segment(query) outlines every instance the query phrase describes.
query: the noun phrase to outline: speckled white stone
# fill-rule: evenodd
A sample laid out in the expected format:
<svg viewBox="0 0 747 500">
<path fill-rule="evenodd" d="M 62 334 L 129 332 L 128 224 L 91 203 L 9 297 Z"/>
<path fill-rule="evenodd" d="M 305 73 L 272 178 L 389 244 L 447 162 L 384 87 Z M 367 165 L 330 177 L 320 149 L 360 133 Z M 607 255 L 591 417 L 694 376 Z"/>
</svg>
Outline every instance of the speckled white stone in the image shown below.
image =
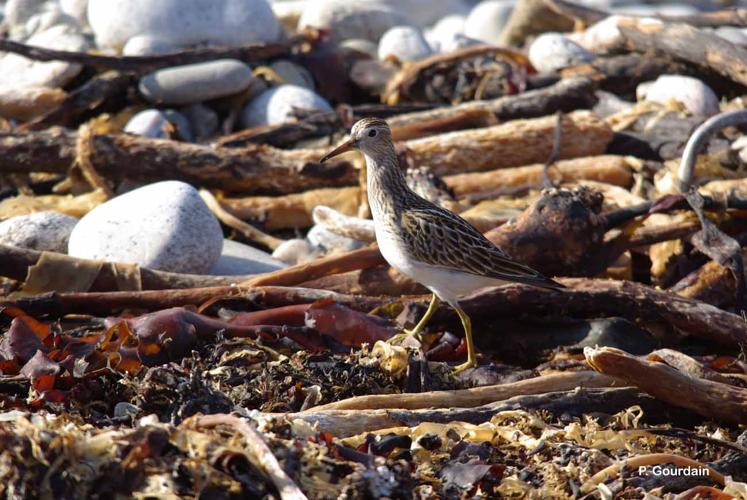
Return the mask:
<svg viewBox="0 0 747 500">
<path fill-rule="evenodd" d="M 398 9 L 385 4 L 374 1 L 336 0 L 308 0 L 298 23 L 299 30 L 308 27 L 326 30 L 338 41 L 354 38 L 362 38 L 376 42 L 389 28 L 400 25 L 415 25 L 414 21 Z"/>
<path fill-rule="evenodd" d="M 89 0 L 88 19 L 99 47 L 120 51 L 130 39 L 136 36 L 149 36 L 182 47 L 205 44 L 232 46 L 243 44 L 276 41 L 281 34 L 281 28 L 267 0 Z"/>
<path fill-rule="evenodd" d="M 683 104 L 688 111 L 694 115 L 705 116 L 710 116 L 719 112 L 719 100 L 713 90 L 706 84 L 695 78 L 679 75 L 663 75 L 641 93 L 645 95 L 645 100 L 662 103 L 666 103 L 673 99 Z"/>
<path fill-rule="evenodd" d="M 146 99 L 155 104 L 178 105 L 184 105 L 197 103 L 238 93 L 248 88 L 253 79 L 251 67 L 241 61 L 230 59 L 224 59 L 206 62 L 167 68 L 150 73 L 142 77 L 139 84 L 139 90 Z"/>
<path fill-rule="evenodd" d="M 41 86 L 52 87 L 62 87 L 78 75 L 81 69 L 81 65 L 58 61 L 44 62 L 34 61 L 12 53 L 8 53 L 0 58 L 0 86 L 29 87 Z M 75 51 L 84 51 L 88 48 L 88 44 L 83 36 L 67 25 L 59 25 L 34 35 L 26 41 L 27 44 L 60 50 Z"/>
<path fill-rule="evenodd" d="M 209 273 L 212 275 L 236 275 L 259 274 L 274 271 L 288 266 L 285 263 L 275 259 L 269 254 L 263 251 L 236 241 L 225 239 L 223 243 L 223 249 L 220 257 Z"/>
<path fill-rule="evenodd" d="M 572 65 L 590 62 L 596 57 L 590 52 L 560 33 L 543 33 L 531 44 L 528 55 L 531 63 L 539 72 L 552 72 Z"/>
<path fill-rule="evenodd" d="M 241 122 L 244 127 L 252 127 L 284 123 L 292 117 L 294 108 L 308 110 L 332 111 L 332 107 L 325 99 L 309 89 L 293 85 L 283 85 L 266 90 L 250 102 L 242 112 Z"/>
<path fill-rule="evenodd" d="M 446 52 L 443 47 L 451 43 L 455 35 L 460 35 L 464 33 L 464 27 L 466 20 L 466 16 L 458 15 L 449 15 L 444 17 L 424 33 L 426 39 L 434 52 Z"/>
<path fill-rule="evenodd" d="M 378 47 L 378 57 L 382 60 L 393 57 L 400 61 L 416 61 L 427 57 L 431 55 L 432 51 L 428 43 L 425 39 L 422 33 L 418 28 L 409 26 L 397 26 L 386 31 L 381 38 Z"/>
<path fill-rule="evenodd" d="M 468 37 L 480 40 L 486 43 L 494 44 L 498 42 L 500 35 L 508 20 L 513 9 L 513 3 L 509 0 L 492 0 L 481 2 L 472 9 L 465 22 L 464 33 Z"/>
<path fill-rule="evenodd" d="M 67 251 L 68 240 L 74 227 L 78 222 L 77 218 L 57 212 L 49 211 L 45 211 L 13 217 L 0 223 L 0 243 L 25 248 L 41 251 L 49 251 L 63 253 Z"/>
<path fill-rule="evenodd" d="M 67 252 L 75 257 L 121 262 L 135 263 L 148 268 L 174 272 L 198 274 L 207 273 L 214 266 L 221 254 L 223 243 L 223 235 L 220 225 L 193 187 L 185 183 L 177 181 L 164 181 L 145 186 L 116 197 L 97 207 L 83 217 L 72 231 Z"/>
</svg>

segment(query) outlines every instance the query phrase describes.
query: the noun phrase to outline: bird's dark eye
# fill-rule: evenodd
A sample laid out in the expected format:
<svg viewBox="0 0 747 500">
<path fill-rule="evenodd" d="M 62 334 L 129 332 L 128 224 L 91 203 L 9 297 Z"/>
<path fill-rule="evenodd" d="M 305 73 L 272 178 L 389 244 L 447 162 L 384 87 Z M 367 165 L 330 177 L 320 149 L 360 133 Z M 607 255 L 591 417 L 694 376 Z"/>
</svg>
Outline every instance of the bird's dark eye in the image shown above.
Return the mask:
<svg viewBox="0 0 747 500">
<path fill-rule="evenodd" d="M 368 136 L 372 138 L 377 136 L 377 131 L 374 129 L 373 129 L 368 132 Z"/>
</svg>

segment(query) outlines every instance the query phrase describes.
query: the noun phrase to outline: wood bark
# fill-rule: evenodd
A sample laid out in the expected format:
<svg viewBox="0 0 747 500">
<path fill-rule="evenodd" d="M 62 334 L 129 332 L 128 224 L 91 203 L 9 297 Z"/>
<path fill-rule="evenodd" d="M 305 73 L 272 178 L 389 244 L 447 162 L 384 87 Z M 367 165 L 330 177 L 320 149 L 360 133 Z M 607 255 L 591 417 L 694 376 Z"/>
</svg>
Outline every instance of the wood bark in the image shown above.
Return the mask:
<svg viewBox="0 0 747 500">
<path fill-rule="evenodd" d="M 624 45 L 627 49 L 640 52 L 652 52 L 683 60 L 695 65 L 707 68 L 725 76 L 742 85 L 747 85 L 747 48 L 736 45 L 713 33 L 705 32 L 687 24 L 660 22 L 654 22 L 643 18 L 621 17 L 616 24 L 624 39 Z"/>
<path fill-rule="evenodd" d="M 691 410 L 707 418 L 740 424 L 747 424 L 747 390 L 734 386 L 690 376 L 659 362 L 654 362 L 632 356 L 620 350 L 606 347 L 600 348 L 587 348 L 583 351 L 587 361 L 593 368 L 602 373 L 623 379 L 655 397 L 670 404 Z"/>
<path fill-rule="evenodd" d="M 305 413 L 314 413 L 333 410 L 363 410 L 393 408 L 408 409 L 417 409 L 447 407 L 474 407 L 511 398 L 515 396 L 571 390 L 577 387 L 593 388 L 617 386 L 614 379 L 602 376 L 590 371 L 552 374 L 505 384 L 478 387 L 469 389 L 449 391 L 436 391 L 417 393 L 363 395 L 311 408 Z"/>
</svg>

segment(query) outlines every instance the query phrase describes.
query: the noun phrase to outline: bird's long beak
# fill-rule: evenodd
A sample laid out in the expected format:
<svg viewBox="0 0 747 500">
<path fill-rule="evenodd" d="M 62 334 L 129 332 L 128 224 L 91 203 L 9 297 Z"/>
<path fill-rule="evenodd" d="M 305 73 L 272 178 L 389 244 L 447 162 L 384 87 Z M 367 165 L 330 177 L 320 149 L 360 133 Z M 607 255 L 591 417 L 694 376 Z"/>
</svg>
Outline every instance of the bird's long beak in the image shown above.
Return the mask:
<svg viewBox="0 0 747 500">
<path fill-rule="evenodd" d="M 354 142 L 352 138 L 350 138 L 336 148 L 325 155 L 320 159 L 320 163 L 323 163 L 332 158 L 346 152 L 350 151 L 354 149 Z"/>
</svg>

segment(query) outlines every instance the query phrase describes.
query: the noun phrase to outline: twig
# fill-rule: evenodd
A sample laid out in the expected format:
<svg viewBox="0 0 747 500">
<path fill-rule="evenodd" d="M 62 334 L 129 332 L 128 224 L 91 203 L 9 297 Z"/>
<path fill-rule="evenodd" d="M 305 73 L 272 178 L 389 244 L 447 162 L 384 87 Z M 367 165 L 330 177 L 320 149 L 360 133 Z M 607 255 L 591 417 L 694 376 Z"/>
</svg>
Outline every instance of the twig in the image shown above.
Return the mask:
<svg viewBox="0 0 747 500">
<path fill-rule="evenodd" d="M 75 164 L 81 171 L 84 177 L 94 189 L 98 188 L 109 198 L 114 197 L 114 192 L 106 181 L 96 170 L 91 159 L 93 144 L 92 145 L 94 135 L 91 126 L 85 124 L 78 128 L 78 135 L 76 143 L 76 157 Z"/>
<path fill-rule="evenodd" d="M 558 161 L 563 135 L 562 123 L 563 115 L 562 111 L 558 111 L 556 114 L 556 125 L 553 137 L 553 144 L 551 153 L 543 166 L 543 188 L 549 188 L 556 187 L 549 175 L 549 169 Z"/>
<path fill-rule="evenodd" d="M 294 482 L 287 475 L 260 434 L 243 419 L 232 415 L 224 414 L 214 414 L 195 417 L 194 423 L 195 427 L 205 427 L 210 428 L 222 425 L 229 426 L 242 435 L 247 446 L 246 453 L 250 461 L 261 469 L 269 478 L 276 488 L 282 500 L 303 500 L 307 498 Z"/>
<path fill-rule="evenodd" d="M 129 72 L 143 73 L 162 68 L 228 58 L 237 59 L 248 62 L 253 62 L 275 58 L 287 54 L 295 47 L 310 41 L 307 37 L 297 36 L 287 41 L 269 44 L 254 44 L 237 47 L 217 47 L 193 49 L 147 56 L 111 56 L 79 52 L 58 50 L 29 45 L 6 39 L 0 39 L 0 51 L 15 53 L 30 59 L 40 61 L 65 61 L 103 69 L 112 69 Z"/>
<path fill-rule="evenodd" d="M 285 241 L 274 237 L 260 230 L 229 213 L 222 207 L 220 203 L 208 190 L 203 189 L 199 191 L 201 197 L 211 211 L 219 220 L 228 226 L 240 232 L 242 235 L 251 240 L 262 244 L 273 250 Z"/>
</svg>

